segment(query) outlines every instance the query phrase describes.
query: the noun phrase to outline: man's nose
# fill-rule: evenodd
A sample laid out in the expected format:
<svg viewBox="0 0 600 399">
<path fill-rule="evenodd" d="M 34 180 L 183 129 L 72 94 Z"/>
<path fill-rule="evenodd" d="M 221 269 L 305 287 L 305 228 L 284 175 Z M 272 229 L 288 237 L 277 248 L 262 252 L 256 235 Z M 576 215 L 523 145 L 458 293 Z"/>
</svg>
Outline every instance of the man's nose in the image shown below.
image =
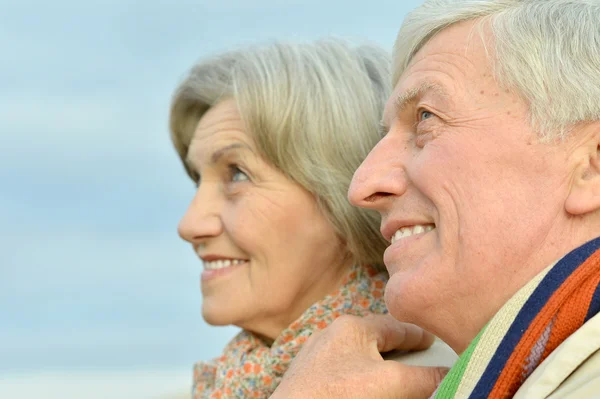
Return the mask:
<svg viewBox="0 0 600 399">
<path fill-rule="evenodd" d="M 403 152 L 399 150 L 398 145 L 402 148 L 407 144 L 398 142 L 387 135 L 374 147 L 366 158 L 356 171 L 351 182 L 348 195 L 349 201 L 355 206 L 383 211 L 390 198 L 401 196 L 406 191 L 407 181 L 404 165 L 402 160 Z"/>
</svg>

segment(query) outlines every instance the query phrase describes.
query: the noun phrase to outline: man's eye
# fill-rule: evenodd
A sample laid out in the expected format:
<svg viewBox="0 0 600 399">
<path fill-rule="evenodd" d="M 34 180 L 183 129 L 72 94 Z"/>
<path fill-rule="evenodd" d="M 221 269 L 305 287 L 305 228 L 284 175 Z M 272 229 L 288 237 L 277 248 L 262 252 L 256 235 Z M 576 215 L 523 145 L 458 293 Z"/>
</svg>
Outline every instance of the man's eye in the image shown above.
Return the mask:
<svg viewBox="0 0 600 399">
<path fill-rule="evenodd" d="M 426 110 L 422 110 L 420 111 L 419 112 L 419 122 L 430 118 L 434 116 L 434 114 Z"/>
</svg>

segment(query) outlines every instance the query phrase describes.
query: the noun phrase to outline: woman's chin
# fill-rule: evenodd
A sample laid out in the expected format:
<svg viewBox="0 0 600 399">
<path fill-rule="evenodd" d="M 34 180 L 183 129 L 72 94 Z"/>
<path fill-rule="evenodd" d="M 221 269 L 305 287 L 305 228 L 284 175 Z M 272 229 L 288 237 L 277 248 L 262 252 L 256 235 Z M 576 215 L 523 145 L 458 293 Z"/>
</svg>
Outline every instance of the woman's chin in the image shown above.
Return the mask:
<svg viewBox="0 0 600 399">
<path fill-rule="evenodd" d="M 205 322 L 210 325 L 215 326 L 226 326 L 234 324 L 234 319 L 229 315 L 227 313 L 222 307 L 212 306 L 208 303 L 204 302 L 202 308 L 202 316 Z"/>
<path fill-rule="evenodd" d="M 232 323 L 221 320 L 216 320 L 204 317 L 204 320 L 208 325 L 216 327 L 221 327 L 234 325 Z"/>
</svg>

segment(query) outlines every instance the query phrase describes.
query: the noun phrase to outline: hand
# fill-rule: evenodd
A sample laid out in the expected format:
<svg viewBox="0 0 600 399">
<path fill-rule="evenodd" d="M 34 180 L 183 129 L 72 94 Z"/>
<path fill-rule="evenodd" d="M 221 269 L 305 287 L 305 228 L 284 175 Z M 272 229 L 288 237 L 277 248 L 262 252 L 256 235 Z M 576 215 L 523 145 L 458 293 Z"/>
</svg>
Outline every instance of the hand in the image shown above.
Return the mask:
<svg viewBox="0 0 600 399">
<path fill-rule="evenodd" d="M 434 336 L 414 325 L 400 322 L 389 315 L 372 315 L 363 318 L 354 316 L 343 316 L 337 319 L 326 329 L 313 335 L 307 342 L 295 359 L 271 399 L 341 398 L 398 399 L 428 398 L 435 390 L 447 372 L 446 368 L 432 368 L 408 366 L 397 362 L 384 360 L 380 354 L 394 349 L 409 350 L 421 350 L 429 348 L 435 340 Z"/>
</svg>

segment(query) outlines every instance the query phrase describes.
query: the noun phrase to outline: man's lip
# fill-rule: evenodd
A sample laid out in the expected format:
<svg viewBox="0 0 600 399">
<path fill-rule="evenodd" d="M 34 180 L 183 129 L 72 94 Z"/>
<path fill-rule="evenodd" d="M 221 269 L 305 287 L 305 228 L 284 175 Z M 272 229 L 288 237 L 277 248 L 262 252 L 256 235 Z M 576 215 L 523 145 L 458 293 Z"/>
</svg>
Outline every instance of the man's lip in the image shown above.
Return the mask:
<svg viewBox="0 0 600 399">
<path fill-rule="evenodd" d="M 383 257 L 383 261 L 390 275 L 390 276 L 400 270 L 405 269 L 412 266 L 406 263 L 406 259 L 415 259 L 415 256 L 419 258 L 430 253 L 432 240 L 433 235 L 429 235 L 431 231 L 410 236 L 403 238 L 388 246 L 384 252 Z"/>
<path fill-rule="evenodd" d="M 380 231 L 383 237 L 389 242 L 391 242 L 391 239 L 396 232 L 397 231 L 402 228 L 408 227 L 412 227 L 418 225 L 435 225 L 435 223 L 431 221 L 419 220 L 420 221 L 414 220 L 395 220 L 397 221 L 386 222 L 382 224 Z"/>
</svg>

